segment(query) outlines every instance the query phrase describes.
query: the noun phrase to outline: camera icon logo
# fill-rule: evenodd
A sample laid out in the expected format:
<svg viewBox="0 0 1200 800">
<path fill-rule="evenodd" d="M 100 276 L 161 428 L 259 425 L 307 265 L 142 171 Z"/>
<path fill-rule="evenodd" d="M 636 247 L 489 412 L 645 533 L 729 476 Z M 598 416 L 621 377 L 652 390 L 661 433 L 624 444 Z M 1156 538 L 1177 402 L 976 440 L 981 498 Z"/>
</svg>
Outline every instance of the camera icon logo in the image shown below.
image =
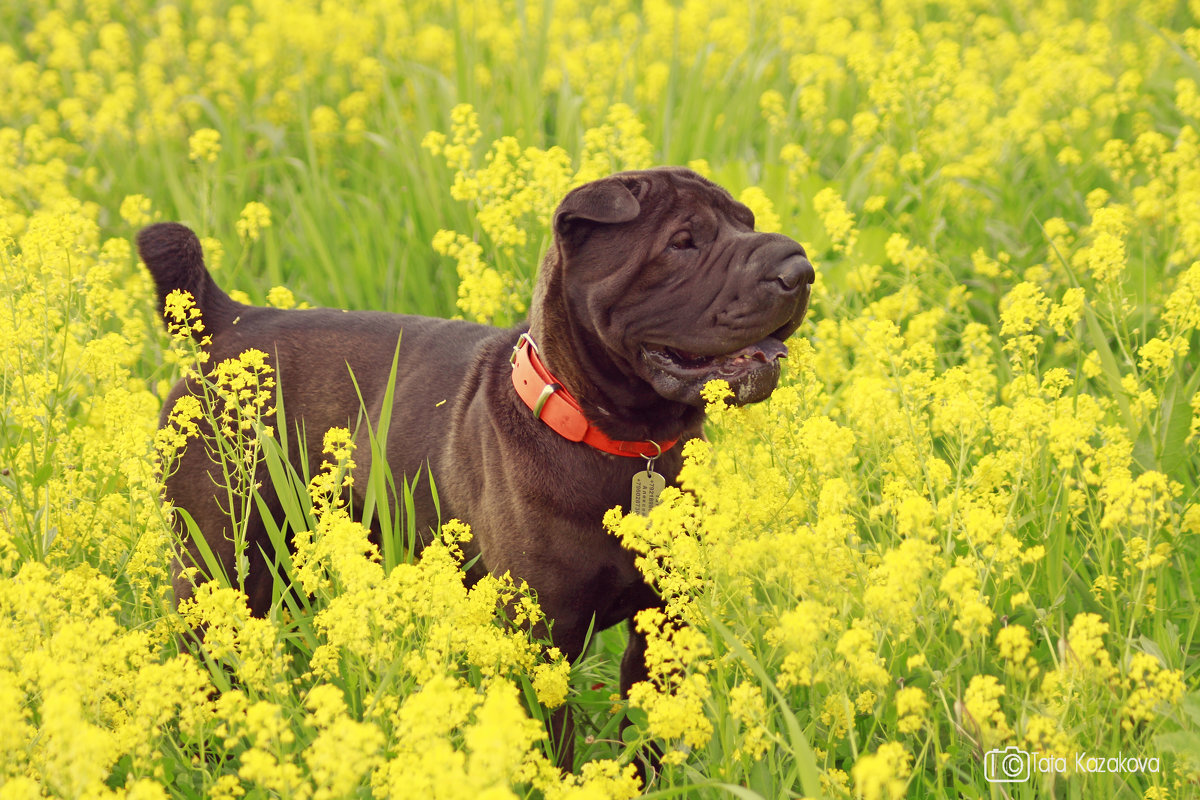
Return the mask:
<svg viewBox="0 0 1200 800">
<path fill-rule="evenodd" d="M 988 751 L 984 754 L 984 772 L 985 780 L 992 783 L 1021 782 L 1027 781 L 1030 777 L 1031 771 L 1031 761 L 1030 754 L 1015 746 L 1010 746 L 1002 750 L 996 749 Z"/>
</svg>

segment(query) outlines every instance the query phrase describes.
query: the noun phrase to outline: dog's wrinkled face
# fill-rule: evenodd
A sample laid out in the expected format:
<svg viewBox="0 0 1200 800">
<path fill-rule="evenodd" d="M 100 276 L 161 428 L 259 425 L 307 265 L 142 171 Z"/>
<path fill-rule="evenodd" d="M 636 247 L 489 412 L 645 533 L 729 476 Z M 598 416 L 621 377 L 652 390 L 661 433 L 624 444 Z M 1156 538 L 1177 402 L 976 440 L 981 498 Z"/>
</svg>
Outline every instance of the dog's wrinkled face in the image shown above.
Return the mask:
<svg viewBox="0 0 1200 800">
<path fill-rule="evenodd" d="M 728 381 L 738 405 L 763 400 L 774 390 L 787 349 L 784 342 L 798 327 L 805 313 L 815 272 L 800 244 L 783 235 L 755 232 L 753 213 L 724 190 L 687 169 L 669 168 L 619 174 L 581 187 L 567 195 L 554 218 L 571 317 L 593 331 L 622 371 L 640 377 L 664 398 L 702 408 L 701 389 L 714 378 Z"/>
</svg>

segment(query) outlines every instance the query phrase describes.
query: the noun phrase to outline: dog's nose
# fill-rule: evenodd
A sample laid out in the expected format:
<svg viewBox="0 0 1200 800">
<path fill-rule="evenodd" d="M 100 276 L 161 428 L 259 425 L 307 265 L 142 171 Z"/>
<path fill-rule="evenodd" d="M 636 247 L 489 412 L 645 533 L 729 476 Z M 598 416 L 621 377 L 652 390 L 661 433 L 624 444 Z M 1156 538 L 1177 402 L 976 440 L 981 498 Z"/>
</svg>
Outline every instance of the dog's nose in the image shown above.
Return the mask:
<svg viewBox="0 0 1200 800">
<path fill-rule="evenodd" d="M 779 233 L 753 233 L 747 235 L 746 241 L 751 248 L 747 264 L 760 281 L 787 295 L 793 295 L 803 290 L 815 281 L 815 271 L 803 247 L 793 239 Z"/>
<path fill-rule="evenodd" d="M 790 293 L 795 291 L 799 288 L 813 283 L 815 279 L 815 270 L 807 258 L 803 254 L 799 253 L 788 257 L 776 266 L 774 280 L 786 291 Z"/>
</svg>

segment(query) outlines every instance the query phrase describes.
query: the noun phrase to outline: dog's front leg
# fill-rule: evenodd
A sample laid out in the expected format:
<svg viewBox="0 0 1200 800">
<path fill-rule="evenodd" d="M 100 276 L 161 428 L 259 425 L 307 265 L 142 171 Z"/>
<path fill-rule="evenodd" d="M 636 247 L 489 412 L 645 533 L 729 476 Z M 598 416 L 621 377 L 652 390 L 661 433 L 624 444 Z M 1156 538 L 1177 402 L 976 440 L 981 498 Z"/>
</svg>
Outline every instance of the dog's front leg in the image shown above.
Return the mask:
<svg viewBox="0 0 1200 800">
<path fill-rule="evenodd" d="M 557 767 L 565 773 L 573 773 L 575 768 L 575 747 L 576 729 L 574 717 L 570 702 L 566 702 L 551 711 L 548 719 L 545 719 Z M 534 626 L 531 631 L 535 639 L 551 639 L 556 647 L 561 650 L 568 663 L 575 664 L 579 662 L 584 650 L 585 634 L 576 634 L 577 626 L 573 626 L 568 623 L 555 625 L 555 635 L 551 636 L 545 620 Z"/>
<path fill-rule="evenodd" d="M 629 634 L 627 645 L 622 658 L 620 669 L 620 688 L 622 697 L 627 698 L 631 687 L 638 682 L 648 680 L 649 676 L 645 660 L 647 641 L 646 635 L 638 631 L 634 621 L 631 617 L 627 623 Z"/>
</svg>

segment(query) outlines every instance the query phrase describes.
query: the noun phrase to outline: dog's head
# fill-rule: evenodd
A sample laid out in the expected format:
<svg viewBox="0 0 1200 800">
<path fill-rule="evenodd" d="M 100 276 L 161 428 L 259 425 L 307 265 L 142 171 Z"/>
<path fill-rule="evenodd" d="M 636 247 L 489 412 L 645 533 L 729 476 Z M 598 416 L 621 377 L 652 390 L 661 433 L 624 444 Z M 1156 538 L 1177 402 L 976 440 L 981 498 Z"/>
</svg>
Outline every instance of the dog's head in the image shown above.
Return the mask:
<svg viewBox="0 0 1200 800">
<path fill-rule="evenodd" d="M 552 369 L 584 364 L 582 380 L 598 371 L 606 386 L 619 375 L 648 385 L 661 399 L 703 408 L 701 390 L 711 379 L 727 380 L 739 405 L 764 400 L 777 385 L 786 340 L 797 328 L 804 317 L 815 272 L 801 245 L 782 234 L 755 232 L 753 213 L 723 189 L 691 171 L 677 167 L 620 173 L 576 188 L 565 196 L 554 217 L 555 242 L 542 268 L 531 312 L 531 327 L 541 337 Z"/>
</svg>

